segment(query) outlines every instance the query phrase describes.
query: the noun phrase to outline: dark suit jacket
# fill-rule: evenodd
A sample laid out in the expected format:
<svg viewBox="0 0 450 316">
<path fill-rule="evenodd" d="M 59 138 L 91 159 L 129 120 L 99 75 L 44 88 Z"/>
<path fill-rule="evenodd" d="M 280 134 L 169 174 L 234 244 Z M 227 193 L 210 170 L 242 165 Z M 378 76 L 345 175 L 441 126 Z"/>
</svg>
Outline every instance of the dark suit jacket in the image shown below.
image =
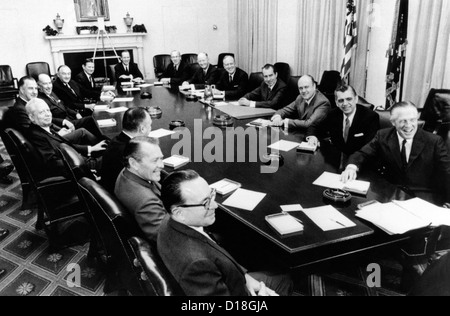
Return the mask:
<svg viewBox="0 0 450 316">
<path fill-rule="evenodd" d="M 331 110 L 323 121 L 319 122 L 313 122 L 307 132 L 307 136 L 315 136 L 319 138 L 331 137 L 332 143 L 342 152 L 347 155 L 350 155 L 359 150 L 373 139 L 379 129 L 379 115 L 375 112 L 361 105 L 357 105 L 356 112 L 352 124 L 350 128 L 347 142 L 345 143 L 343 136 L 344 123 L 344 114 L 338 107 Z"/>
<path fill-rule="evenodd" d="M 134 78 L 138 78 L 138 77 L 143 79 L 144 77 L 140 70 L 139 69 L 137 64 L 135 63 L 130 63 L 129 66 L 129 70 L 127 73 L 122 63 L 120 63 L 115 66 L 116 83 L 117 82 L 119 83 L 129 81 L 128 79 L 120 79 L 121 75 L 125 75 L 129 76 L 131 74 Z"/>
<path fill-rule="evenodd" d="M 417 283 L 410 292 L 408 296 L 450 296 L 450 253 L 448 253 L 442 257 L 435 262 L 429 267 L 425 271 Z"/>
<path fill-rule="evenodd" d="M 307 129 L 313 124 L 318 124 L 325 119 L 326 116 L 331 107 L 329 100 L 319 91 L 316 91 L 316 94 L 309 105 L 306 102 L 300 94 L 294 102 L 282 109 L 277 112 L 283 119 L 287 118 L 291 119 L 289 122 L 289 128 L 303 129 Z"/>
<path fill-rule="evenodd" d="M 123 153 L 126 146 L 131 138 L 122 132 L 112 140 L 108 147 L 103 156 L 102 163 L 101 178 L 101 182 L 102 186 L 110 192 L 113 193 L 118 176 L 125 167 L 124 162 Z"/>
<path fill-rule="evenodd" d="M 159 231 L 157 243 L 158 251 L 165 264 L 187 296 L 247 296 L 245 275 L 246 271 L 239 265 L 227 251 L 202 234 L 189 227 L 177 222 L 170 218 L 165 220 L 162 224 Z"/>
<path fill-rule="evenodd" d="M 205 84 L 208 85 L 213 85 L 217 83 L 220 77 L 220 71 L 215 66 L 211 65 L 210 65 L 206 74 L 205 76 L 203 68 L 199 68 L 188 82 L 191 84 L 195 84 L 196 88 L 200 88 L 200 89 L 204 88 Z"/>
<path fill-rule="evenodd" d="M 73 79 L 83 87 L 88 90 L 92 90 L 94 92 L 100 92 L 101 90 L 101 88 L 99 88 L 95 87 L 95 81 L 94 83 L 94 87 L 92 87 L 91 82 L 90 82 L 88 77 L 84 71 L 82 71 Z M 95 79 L 93 78 L 92 78 L 93 80 Z"/>
<path fill-rule="evenodd" d="M 114 192 L 116 196 L 122 203 L 125 207 L 134 217 L 138 225 L 141 229 L 145 237 L 150 241 L 156 241 L 159 228 L 162 221 L 167 215 L 160 197 L 161 195 L 159 183 L 153 183 L 151 184 L 135 175 L 126 169 L 124 169 L 119 175 L 117 179 Z"/>
<path fill-rule="evenodd" d="M 54 100 L 53 100 L 48 96 L 45 93 L 39 92 L 38 98 L 39 98 L 45 101 L 49 107 L 52 113 L 53 117 L 53 123 L 59 125 L 57 126 L 62 126 L 62 121 L 65 119 L 70 120 L 76 120 L 77 118 L 76 116 L 78 112 L 74 110 L 67 108 L 64 104 L 58 97 L 55 93 L 52 92 L 52 96 Z M 59 120 L 61 123 L 57 124 L 54 120 Z"/>
<path fill-rule="evenodd" d="M 225 100 L 239 100 L 243 96 L 244 96 L 246 92 L 249 79 L 248 74 L 244 71 L 237 67 L 232 82 L 229 81 L 229 73 L 225 71 L 222 74 L 217 84 L 217 89 L 225 91 Z"/>
<path fill-rule="evenodd" d="M 63 143 L 73 147 L 76 151 L 85 156 L 87 155 L 88 151 L 87 146 L 73 144 L 57 134 L 50 134 L 42 128 L 32 123 L 31 123 L 25 134 L 26 139 L 35 147 L 42 160 L 41 160 L 46 169 L 43 173 L 44 177 L 53 176 L 59 176 L 65 174 L 65 169 L 58 150 Z M 55 133 L 60 129 L 53 125 L 50 130 Z"/>
<path fill-rule="evenodd" d="M 256 108 L 266 108 L 279 109 L 282 105 L 281 103 L 284 98 L 285 93 L 287 88 L 286 84 L 280 79 L 278 79 L 277 82 L 271 91 L 265 82 L 262 83 L 260 87 L 251 92 L 246 94 L 244 97 L 245 98 L 252 101 L 256 101 Z"/>
<path fill-rule="evenodd" d="M 65 106 L 73 110 L 84 110 L 86 102 L 85 103 L 84 99 L 89 99 L 100 100 L 101 93 L 97 91 L 93 91 L 86 89 L 82 86 L 73 80 L 69 81 L 69 86 L 75 91 L 75 95 L 58 77 L 53 84 L 53 92 L 64 102 Z"/>
<path fill-rule="evenodd" d="M 170 78 L 171 80 L 171 84 L 174 85 L 180 85 L 185 81 L 189 79 L 189 70 L 187 65 L 185 62 L 181 61 L 179 65 L 178 70 L 175 70 L 174 65 L 172 62 L 170 63 L 165 71 L 162 75 L 161 78 Z"/>
<path fill-rule="evenodd" d="M 447 202 L 450 201 L 450 158 L 445 145 L 441 137 L 432 134 L 421 129 L 419 129 L 414 137 L 410 157 L 406 171 L 402 169 L 401 152 L 397 132 L 395 128 L 389 128 L 378 131 L 375 137 L 372 141 L 350 157 L 349 164 L 353 164 L 360 168 L 368 160 L 375 160 L 381 163 L 386 169 L 386 174 L 391 182 L 408 186 L 412 190 L 430 189 L 436 192 L 445 189 L 444 195 Z"/>
</svg>

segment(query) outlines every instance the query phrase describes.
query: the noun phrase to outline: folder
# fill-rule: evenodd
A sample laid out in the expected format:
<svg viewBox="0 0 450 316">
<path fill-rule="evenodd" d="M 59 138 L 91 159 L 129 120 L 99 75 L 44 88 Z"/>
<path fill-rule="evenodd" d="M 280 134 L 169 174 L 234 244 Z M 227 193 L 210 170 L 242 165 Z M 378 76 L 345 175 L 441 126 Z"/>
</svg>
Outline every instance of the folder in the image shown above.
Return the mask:
<svg viewBox="0 0 450 316">
<path fill-rule="evenodd" d="M 303 233 L 304 227 L 296 218 L 288 214 L 280 213 L 276 213 L 278 214 L 269 215 L 265 217 L 266 222 L 281 236 L 290 236 Z"/>
</svg>

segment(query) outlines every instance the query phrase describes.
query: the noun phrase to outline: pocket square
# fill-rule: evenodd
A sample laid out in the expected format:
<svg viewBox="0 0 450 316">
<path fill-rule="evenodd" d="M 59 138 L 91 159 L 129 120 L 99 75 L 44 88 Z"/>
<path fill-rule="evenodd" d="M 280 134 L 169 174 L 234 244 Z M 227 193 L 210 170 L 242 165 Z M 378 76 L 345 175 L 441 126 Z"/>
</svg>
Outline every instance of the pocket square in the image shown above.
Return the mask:
<svg viewBox="0 0 450 316">
<path fill-rule="evenodd" d="M 359 133 L 361 134 L 355 134 L 354 137 L 356 138 L 365 136 L 364 135 L 364 133 Z"/>
</svg>

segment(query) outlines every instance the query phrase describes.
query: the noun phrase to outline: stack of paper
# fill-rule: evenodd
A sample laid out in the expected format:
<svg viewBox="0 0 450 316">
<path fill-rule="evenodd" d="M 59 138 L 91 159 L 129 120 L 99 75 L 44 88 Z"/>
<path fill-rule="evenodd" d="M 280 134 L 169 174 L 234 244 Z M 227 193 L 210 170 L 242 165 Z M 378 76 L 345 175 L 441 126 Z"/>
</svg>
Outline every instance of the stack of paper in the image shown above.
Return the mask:
<svg viewBox="0 0 450 316">
<path fill-rule="evenodd" d="M 297 151 L 301 151 L 314 152 L 317 150 L 317 146 L 311 145 L 307 142 L 302 142 L 298 148 L 297 147 Z"/>
<path fill-rule="evenodd" d="M 113 103 L 126 102 L 131 102 L 135 99 L 132 97 L 128 98 L 115 98 L 113 101 Z"/>
<path fill-rule="evenodd" d="M 187 157 L 182 156 L 178 155 L 175 155 L 171 157 L 164 160 L 163 161 L 164 165 L 176 169 L 181 167 L 189 163 L 190 161 L 191 160 Z"/>
<path fill-rule="evenodd" d="M 111 108 L 106 110 L 106 112 L 110 113 L 111 114 L 119 113 L 124 112 L 125 112 L 129 109 L 126 107 L 118 107 L 116 108 Z"/>
<path fill-rule="evenodd" d="M 237 208 L 249 211 L 253 211 L 261 201 L 265 198 L 266 194 L 247 190 L 239 189 L 229 197 L 223 204 L 223 205 Z"/>
<path fill-rule="evenodd" d="M 149 137 L 154 138 L 160 138 L 171 135 L 177 133 L 175 132 L 164 129 L 159 129 L 154 131 L 153 131 L 149 133 Z"/>
<path fill-rule="evenodd" d="M 105 119 L 103 120 L 98 120 L 97 122 L 100 128 L 111 127 L 113 127 L 117 125 L 117 122 L 113 119 Z"/>
<path fill-rule="evenodd" d="M 282 140 L 280 141 L 275 143 L 267 147 L 275 150 L 287 152 L 293 150 L 293 149 L 298 147 L 300 144 L 296 142 Z"/>
<path fill-rule="evenodd" d="M 351 192 L 359 194 L 366 195 L 370 187 L 370 182 L 355 180 L 349 181 L 346 183 L 341 182 L 341 175 L 325 172 L 312 184 L 328 188 L 345 190 Z"/>
<path fill-rule="evenodd" d="M 224 179 L 222 180 L 217 182 L 209 186 L 214 189 L 216 189 L 216 192 L 222 195 L 225 195 L 238 189 L 241 187 L 241 184 L 237 182 L 228 179 Z"/>
<path fill-rule="evenodd" d="M 294 217 L 288 214 L 281 213 L 277 214 L 270 215 L 265 217 L 265 219 L 270 226 L 274 229 L 282 236 L 297 234 L 303 232 L 304 226 Z"/>
<path fill-rule="evenodd" d="M 350 220 L 336 209 L 330 205 L 326 206 L 303 210 L 304 213 L 318 226 L 324 231 L 328 231 L 348 228 L 357 226 L 356 224 Z"/>
</svg>

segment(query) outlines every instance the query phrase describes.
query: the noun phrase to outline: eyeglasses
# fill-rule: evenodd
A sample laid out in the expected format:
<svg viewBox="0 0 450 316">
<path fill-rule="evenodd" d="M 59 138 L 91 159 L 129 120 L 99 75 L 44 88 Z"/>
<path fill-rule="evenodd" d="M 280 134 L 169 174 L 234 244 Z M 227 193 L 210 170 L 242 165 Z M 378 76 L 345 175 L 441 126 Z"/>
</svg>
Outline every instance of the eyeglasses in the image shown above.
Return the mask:
<svg viewBox="0 0 450 316">
<path fill-rule="evenodd" d="M 211 189 L 211 191 L 210 195 L 204 203 L 198 204 L 190 204 L 180 205 L 177 207 L 188 208 L 199 207 L 203 207 L 207 210 L 209 210 L 212 202 L 215 201 L 216 195 L 216 189 Z"/>
</svg>

